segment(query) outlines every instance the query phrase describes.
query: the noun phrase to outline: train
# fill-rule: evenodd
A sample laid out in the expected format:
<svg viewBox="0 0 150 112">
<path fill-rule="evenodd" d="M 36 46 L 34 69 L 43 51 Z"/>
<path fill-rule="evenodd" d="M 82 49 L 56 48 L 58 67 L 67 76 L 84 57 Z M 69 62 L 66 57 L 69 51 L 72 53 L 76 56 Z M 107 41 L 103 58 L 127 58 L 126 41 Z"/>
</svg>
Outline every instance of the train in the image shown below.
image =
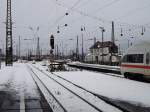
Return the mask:
<svg viewBox="0 0 150 112">
<path fill-rule="evenodd" d="M 121 74 L 124 75 L 125 78 L 136 79 L 144 80 L 142 79 L 150 80 L 150 41 L 144 41 L 139 43 L 138 43 L 134 45 L 127 49 L 127 50 L 123 56 L 122 55 L 121 64 Z"/>
</svg>

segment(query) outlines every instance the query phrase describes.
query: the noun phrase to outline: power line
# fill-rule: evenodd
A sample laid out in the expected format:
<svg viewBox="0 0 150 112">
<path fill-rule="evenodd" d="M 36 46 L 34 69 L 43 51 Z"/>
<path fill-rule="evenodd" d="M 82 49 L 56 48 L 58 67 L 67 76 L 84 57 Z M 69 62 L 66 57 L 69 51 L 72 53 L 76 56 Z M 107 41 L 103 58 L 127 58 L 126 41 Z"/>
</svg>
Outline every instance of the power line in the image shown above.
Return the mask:
<svg viewBox="0 0 150 112">
<path fill-rule="evenodd" d="M 104 9 L 109 7 L 119 1 L 121 0 L 113 0 L 113 1 L 107 4 L 106 4 L 103 6 L 91 12 L 90 14 L 95 14 L 102 10 L 104 10 Z"/>
<path fill-rule="evenodd" d="M 75 2 L 75 3 L 70 9 L 70 10 L 76 7 L 81 1 L 82 0 L 77 0 L 77 2 Z"/>
<path fill-rule="evenodd" d="M 88 4 L 89 3 L 91 2 L 88 2 L 92 0 L 88 0 L 86 1 L 80 5 L 79 6 L 78 8 L 84 5 L 84 6 Z"/>
<path fill-rule="evenodd" d="M 139 7 L 133 10 L 129 11 L 125 14 L 118 18 L 116 19 L 121 19 L 127 17 L 128 17 L 140 11 L 141 11 L 146 8 L 150 6 L 150 4 L 147 5 L 143 7 Z"/>
<path fill-rule="evenodd" d="M 102 10 L 110 6 L 119 1 L 121 0 L 115 0 L 101 7 L 96 10 L 93 11 L 88 14 L 90 15 L 94 15 L 101 10 Z M 77 19 L 82 19 L 82 17 L 81 17 Z M 88 2 L 89 2 L 89 1 L 88 0 Z"/>
<path fill-rule="evenodd" d="M 64 15 L 60 16 L 54 23 L 51 27 L 51 28 L 55 27 L 55 24 L 56 26 L 59 22 L 60 21 L 66 16 L 68 15 L 68 11 L 69 12 L 77 6 L 81 1 L 82 0 L 78 0 L 72 5 L 73 6 L 69 8 Z M 57 1 L 53 3 L 56 3 L 54 4 L 61 6 L 60 2 L 59 4 L 58 1 Z"/>
<path fill-rule="evenodd" d="M 111 24 L 112 20 L 107 20 L 96 16 L 92 15 L 89 14 L 79 10 L 75 8 L 73 8 L 71 9 L 74 13 L 75 12 L 83 16 L 84 17 L 88 17 L 95 20 L 100 21 L 104 23 L 106 23 Z M 130 26 L 134 27 L 132 26 L 137 27 L 141 27 L 144 25 L 140 25 L 125 23 L 117 21 L 115 21 L 115 23 L 128 26 Z M 59 2 L 59 3 L 56 4 L 62 7 L 70 9 L 70 8 L 71 7 L 69 7 L 65 4 L 63 4 Z M 112 3 L 119 1 L 120 0 L 116 0 Z M 110 4 L 109 3 L 109 5 L 110 5 Z"/>
</svg>

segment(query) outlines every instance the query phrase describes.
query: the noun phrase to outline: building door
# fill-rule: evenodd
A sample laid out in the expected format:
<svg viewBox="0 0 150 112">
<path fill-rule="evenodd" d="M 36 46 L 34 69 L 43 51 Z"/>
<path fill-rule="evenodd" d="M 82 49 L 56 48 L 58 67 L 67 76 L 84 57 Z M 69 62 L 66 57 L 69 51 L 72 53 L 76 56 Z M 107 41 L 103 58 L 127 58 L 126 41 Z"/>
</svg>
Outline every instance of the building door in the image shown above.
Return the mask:
<svg viewBox="0 0 150 112">
<path fill-rule="evenodd" d="M 96 63 L 98 63 L 98 56 L 95 56 Z"/>
</svg>

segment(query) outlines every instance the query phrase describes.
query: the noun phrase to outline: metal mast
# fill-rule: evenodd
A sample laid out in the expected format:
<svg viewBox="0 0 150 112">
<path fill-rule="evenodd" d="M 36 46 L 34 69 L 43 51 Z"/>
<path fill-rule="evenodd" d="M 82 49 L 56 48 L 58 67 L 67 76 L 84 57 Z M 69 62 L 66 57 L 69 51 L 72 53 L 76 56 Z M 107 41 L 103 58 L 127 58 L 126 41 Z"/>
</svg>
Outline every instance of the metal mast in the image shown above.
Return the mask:
<svg viewBox="0 0 150 112">
<path fill-rule="evenodd" d="M 39 40 L 39 36 L 37 39 L 37 47 L 36 54 L 37 58 L 36 56 L 37 60 L 40 60 L 40 49 Z"/>
<path fill-rule="evenodd" d="M 84 42 L 83 37 L 83 32 L 82 34 L 82 61 L 84 61 L 84 43 L 83 40 Z"/>
<path fill-rule="evenodd" d="M 20 49 L 21 45 L 20 40 L 21 42 L 20 37 L 19 35 L 19 43 L 18 52 L 19 60 L 21 55 L 20 51 L 21 47 Z"/>
<path fill-rule="evenodd" d="M 12 25 L 11 10 L 11 0 L 7 0 L 7 10 L 6 25 L 6 58 L 5 63 L 6 61 L 6 66 L 12 66 L 13 64 L 13 55 L 12 40 Z"/>
<path fill-rule="evenodd" d="M 112 28 L 111 37 L 111 41 L 114 45 L 115 42 L 115 38 L 114 29 L 114 22 L 112 20 Z"/>
<path fill-rule="evenodd" d="M 77 41 L 76 45 L 77 43 L 76 48 L 76 57 L 78 61 L 79 59 L 79 47 L 78 43 L 79 45 L 78 40 L 78 34 L 77 37 Z"/>
</svg>

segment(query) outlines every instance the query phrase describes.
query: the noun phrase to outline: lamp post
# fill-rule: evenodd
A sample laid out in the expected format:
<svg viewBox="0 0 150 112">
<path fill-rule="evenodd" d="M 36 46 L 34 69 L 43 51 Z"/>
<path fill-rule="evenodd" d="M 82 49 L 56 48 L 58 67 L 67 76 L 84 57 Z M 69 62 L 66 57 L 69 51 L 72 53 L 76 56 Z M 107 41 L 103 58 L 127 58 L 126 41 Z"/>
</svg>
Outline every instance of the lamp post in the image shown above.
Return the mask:
<svg viewBox="0 0 150 112">
<path fill-rule="evenodd" d="M 29 27 L 29 28 L 32 32 L 35 39 L 37 39 L 37 44 L 36 55 L 36 59 L 39 60 L 40 60 L 40 49 L 39 42 L 39 38 L 38 34 L 37 34 L 39 30 L 39 25 L 36 29 L 35 31 L 33 28 L 34 27 Z"/>
<path fill-rule="evenodd" d="M 82 63 L 84 60 L 84 45 L 83 40 L 84 42 L 83 35 L 83 31 L 85 31 L 85 27 L 82 26 L 81 29 L 82 41 Z"/>
<path fill-rule="evenodd" d="M 104 33 L 105 31 L 104 27 L 98 27 L 101 29 L 102 35 L 102 59 L 101 61 L 102 65 L 104 61 L 103 54 L 103 49 L 104 45 L 103 47 L 104 37 Z"/>
</svg>

